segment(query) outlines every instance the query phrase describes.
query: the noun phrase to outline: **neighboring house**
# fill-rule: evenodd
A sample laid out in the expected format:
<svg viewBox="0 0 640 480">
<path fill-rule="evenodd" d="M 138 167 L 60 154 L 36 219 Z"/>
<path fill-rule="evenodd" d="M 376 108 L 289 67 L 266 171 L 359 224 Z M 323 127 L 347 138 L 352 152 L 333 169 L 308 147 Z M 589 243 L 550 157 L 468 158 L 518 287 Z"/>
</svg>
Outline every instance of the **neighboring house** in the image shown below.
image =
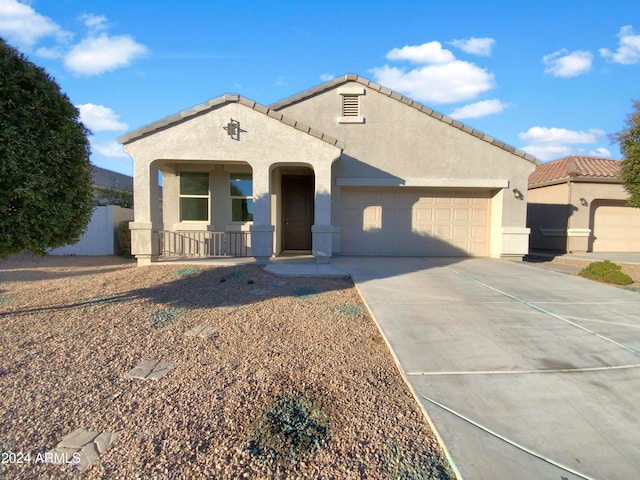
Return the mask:
<svg viewBox="0 0 640 480">
<path fill-rule="evenodd" d="M 103 205 L 116 204 L 130 209 L 133 205 L 133 178 L 130 176 L 102 168 L 92 165 L 92 176 L 94 191 L 94 195 L 97 205 Z"/>
<path fill-rule="evenodd" d="M 318 262 L 327 262 L 332 255 L 521 256 L 527 254 L 529 230 L 526 226 L 526 180 L 538 162 L 535 158 L 362 77 L 350 73 L 267 107 L 235 94 L 227 94 L 130 133 L 118 139 L 134 160 L 135 221 L 131 223 L 133 253 L 142 265 L 165 255 L 251 255 L 262 263 L 283 251 L 311 252 Z M 157 207 L 159 171 L 163 180 L 163 213 Z"/>
<path fill-rule="evenodd" d="M 626 202 L 629 196 L 620 177 L 621 161 L 594 157 L 570 156 L 538 166 L 529 178 L 528 207 L 528 225 L 531 229 L 530 248 L 565 252 L 640 252 L 640 209 L 628 206 Z"/>
<path fill-rule="evenodd" d="M 131 208 L 133 200 L 133 177 L 91 165 L 94 194 L 96 204 L 90 221 L 84 233 L 76 243 L 48 251 L 53 255 L 113 255 L 118 253 L 117 229 L 121 221 L 133 220 L 133 212 Z"/>
</svg>

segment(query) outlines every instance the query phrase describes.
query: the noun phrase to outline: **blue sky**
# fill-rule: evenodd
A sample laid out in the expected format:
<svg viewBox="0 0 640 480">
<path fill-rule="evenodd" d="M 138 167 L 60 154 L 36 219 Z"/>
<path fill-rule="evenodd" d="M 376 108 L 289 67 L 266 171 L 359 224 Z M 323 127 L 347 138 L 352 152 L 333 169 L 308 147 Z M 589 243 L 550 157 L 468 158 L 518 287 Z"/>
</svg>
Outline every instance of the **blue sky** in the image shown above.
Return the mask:
<svg viewBox="0 0 640 480">
<path fill-rule="evenodd" d="M 131 0 L 0 0 L 0 36 L 46 70 L 81 111 L 81 118 L 92 131 L 92 161 L 99 166 L 132 175 L 132 162 L 115 140 L 124 133 L 226 93 L 237 93 L 266 105 L 346 73 L 356 73 L 402 93 L 487 134 L 547 161 L 569 155 L 592 155 L 621 159 L 619 148 L 607 136 L 621 129 L 635 99 L 640 99 L 640 10 L 635 1 L 404 1 L 303 1 Z"/>
</svg>

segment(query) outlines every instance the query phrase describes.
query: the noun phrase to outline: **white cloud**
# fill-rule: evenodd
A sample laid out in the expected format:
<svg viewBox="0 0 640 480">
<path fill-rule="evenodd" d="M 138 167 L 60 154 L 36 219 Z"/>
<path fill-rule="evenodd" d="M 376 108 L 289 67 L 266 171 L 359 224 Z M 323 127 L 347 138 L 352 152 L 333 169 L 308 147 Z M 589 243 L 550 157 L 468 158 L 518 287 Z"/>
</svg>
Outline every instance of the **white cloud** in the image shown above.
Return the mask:
<svg viewBox="0 0 640 480">
<path fill-rule="evenodd" d="M 461 102 L 470 100 L 494 87 L 494 78 L 492 74 L 472 63 L 456 60 L 449 63 L 437 65 L 430 65 L 407 71 L 403 69 L 388 66 L 376 67 L 372 69 L 376 81 L 387 87 L 404 93 L 417 100 L 437 104 Z"/>
<path fill-rule="evenodd" d="M 128 125 L 126 123 L 118 121 L 118 115 L 111 109 L 102 105 L 97 105 L 89 103 L 75 106 L 80 110 L 80 119 L 92 132 L 105 131 L 122 131 L 128 129 Z"/>
<path fill-rule="evenodd" d="M 518 136 L 522 141 L 539 144 L 556 144 L 560 143 L 567 144 L 588 144 L 595 143 L 599 137 L 607 133 L 600 129 L 589 129 L 587 132 L 583 131 L 578 131 L 561 128 L 550 128 L 535 126 L 524 132 L 519 133 Z"/>
<path fill-rule="evenodd" d="M 452 52 L 442 48 L 441 42 L 433 41 L 421 45 L 411 46 L 405 46 L 400 49 L 395 48 L 387 53 L 386 58 L 392 61 L 399 61 L 406 60 L 418 64 L 444 64 L 452 62 L 456 59 Z"/>
<path fill-rule="evenodd" d="M 453 40 L 449 43 L 467 53 L 483 56 L 490 56 L 492 48 L 496 41 L 492 38 L 486 37 L 482 38 L 472 37 L 468 39 L 461 39 Z"/>
<path fill-rule="evenodd" d="M 561 128 L 551 128 L 535 126 L 524 132 L 519 133 L 518 136 L 522 141 L 529 144 L 520 148 L 542 160 L 551 160 L 574 154 L 586 154 L 585 149 L 577 147 L 574 145 L 593 144 L 598 142 L 600 137 L 607 135 L 604 130 L 592 128 L 587 131 L 578 131 Z M 591 151 L 594 152 L 603 152 L 597 155 L 602 155 L 609 150 L 601 147 Z"/>
<path fill-rule="evenodd" d="M 36 12 L 29 4 L 19 2 L 16 0 L 0 0 L 0 35 L 4 36 L 10 43 L 14 43 L 20 47 L 25 48 L 30 48 L 42 38 L 53 36 L 60 42 L 65 42 L 73 35 L 63 30 L 60 26 L 51 19 Z"/>
<path fill-rule="evenodd" d="M 94 34 L 106 29 L 108 25 L 107 17 L 103 15 L 87 14 L 83 14 L 80 18 L 86 27 L 88 27 L 89 31 Z"/>
<path fill-rule="evenodd" d="M 458 108 L 449 114 L 452 118 L 460 119 L 473 118 L 480 118 L 489 115 L 501 113 L 501 112 L 510 105 L 497 99 L 491 99 L 477 102 Z"/>
<path fill-rule="evenodd" d="M 45 47 L 41 47 L 36 50 L 36 55 L 42 58 L 53 59 L 62 58 L 64 55 L 64 51 L 61 47 L 57 46 L 52 48 Z"/>
<path fill-rule="evenodd" d="M 549 73 L 558 77 L 568 78 L 578 76 L 587 72 L 591 69 L 593 54 L 588 51 L 574 51 L 570 53 L 566 49 L 562 49 L 551 54 L 543 57 L 543 61 L 546 66 L 545 73 Z"/>
<path fill-rule="evenodd" d="M 618 35 L 619 41 L 619 45 L 616 53 L 612 52 L 608 49 L 604 48 L 599 49 L 600 54 L 604 57 L 616 63 L 625 64 L 634 64 L 640 62 L 640 35 L 634 34 L 632 26 L 628 25 L 621 28 Z"/>
<path fill-rule="evenodd" d="M 103 33 L 95 37 L 87 37 L 73 47 L 69 53 L 65 56 L 64 63 L 67 68 L 75 73 L 86 75 L 97 75 L 123 67 L 128 66 L 134 59 L 148 53 L 147 47 L 137 42 L 127 35 L 117 36 L 110 36 Z"/>
<path fill-rule="evenodd" d="M 386 65 L 379 67 L 375 67 L 370 70 L 378 83 L 407 95 L 417 100 L 434 104 L 452 103 L 469 101 L 494 87 L 494 78 L 493 74 L 473 63 L 456 59 L 452 52 L 443 48 L 440 42 L 433 41 L 424 44 L 391 49 L 387 54 L 386 58 L 393 61 L 407 61 L 419 65 L 413 68 L 398 67 Z"/>
<path fill-rule="evenodd" d="M 596 156 L 600 157 L 611 158 L 612 154 L 607 148 L 601 147 L 594 150 L 589 151 L 589 155 L 592 156 Z"/>
<path fill-rule="evenodd" d="M 320 75 L 320 80 L 324 82 L 326 82 L 334 79 L 335 77 L 335 75 L 328 73 L 324 73 Z"/>
<path fill-rule="evenodd" d="M 99 140 L 91 137 L 91 147 L 93 152 L 108 158 L 125 158 L 130 159 L 129 155 L 125 152 L 122 146 L 114 140 L 108 141 Z"/>
</svg>

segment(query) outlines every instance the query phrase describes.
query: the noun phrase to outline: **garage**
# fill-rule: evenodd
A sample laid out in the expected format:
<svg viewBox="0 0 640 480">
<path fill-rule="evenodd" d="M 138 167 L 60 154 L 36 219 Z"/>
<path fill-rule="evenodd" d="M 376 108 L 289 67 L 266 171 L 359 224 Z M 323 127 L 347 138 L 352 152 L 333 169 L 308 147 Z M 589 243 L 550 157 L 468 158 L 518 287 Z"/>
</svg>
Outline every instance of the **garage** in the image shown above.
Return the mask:
<svg viewBox="0 0 640 480">
<path fill-rule="evenodd" d="M 490 208 L 490 192 L 485 190 L 469 190 L 431 189 L 403 187 L 397 188 L 343 188 L 341 194 L 341 254 L 346 255 L 431 256 L 489 256 Z"/>
<path fill-rule="evenodd" d="M 593 234 L 594 237 L 593 246 L 593 252 L 640 252 L 640 209 L 627 206 L 622 203 L 614 204 L 601 204 L 596 206 L 594 211 Z"/>
</svg>

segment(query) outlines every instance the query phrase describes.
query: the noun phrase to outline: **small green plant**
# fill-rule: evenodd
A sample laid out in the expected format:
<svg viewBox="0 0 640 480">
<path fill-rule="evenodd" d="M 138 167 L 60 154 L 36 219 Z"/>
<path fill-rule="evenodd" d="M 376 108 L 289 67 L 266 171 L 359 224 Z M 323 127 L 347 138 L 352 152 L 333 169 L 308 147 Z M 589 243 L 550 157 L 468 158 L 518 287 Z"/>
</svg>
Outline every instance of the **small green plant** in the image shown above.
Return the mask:
<svg viewBox="0 0 640 480">
<path fill-rule="evenodd" d="M 119 223 L 118 230 L 118 245 L 119 255 L 125 258 L 132 258 L 131 251 L 131 232 L 129 228 L 129 221 L 123 221 Z"/>
<path fill-rule="evenodd" d="M 593 262 L 582 270 L 579 275 L 586 278 L 598 281 L 619 285 L 628 285 L 634 282 L 631 277 L 621 271 L 621 266 L 608 260 L 600 262 Z"/>
</svg>

